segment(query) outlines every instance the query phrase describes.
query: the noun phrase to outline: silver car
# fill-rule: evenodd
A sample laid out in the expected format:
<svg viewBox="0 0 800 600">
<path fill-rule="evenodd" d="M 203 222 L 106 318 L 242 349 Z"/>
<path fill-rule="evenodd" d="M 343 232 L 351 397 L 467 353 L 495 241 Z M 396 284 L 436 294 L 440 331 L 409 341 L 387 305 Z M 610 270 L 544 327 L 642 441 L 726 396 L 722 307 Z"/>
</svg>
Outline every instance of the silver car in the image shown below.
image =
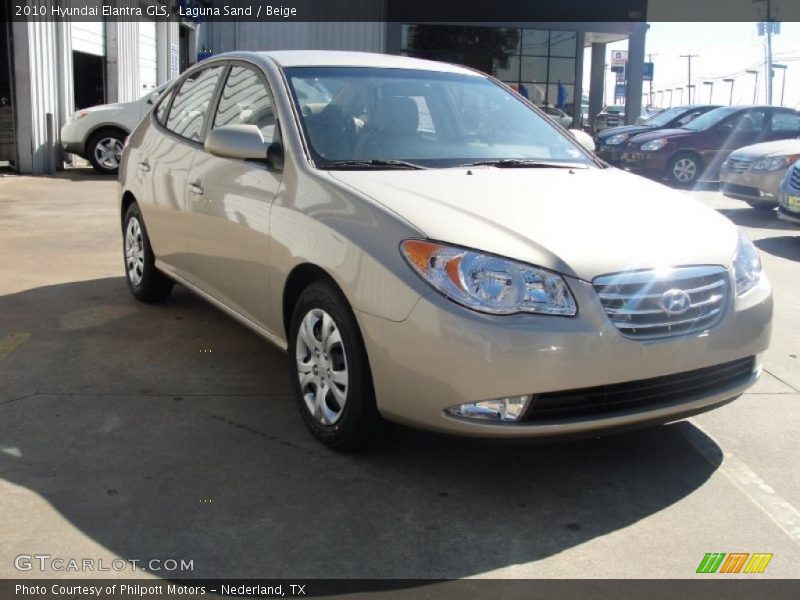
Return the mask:
<svg viewBox="0 0 800 600">
<path fill-rule="evenodd" d="M 218 55 L 186 71 L 127 140 L 120 171 L 120 209 L 126 277 L 133 296 L 145 302 L 164 300 L 178 281 L 290 354 L 295 400 L 311 433 L 334 449 L 353 449 L 379 438 L 386 420 L 459 435 L 516 438 L 578 434 L 666 422 L 713 408 L 736 398 L 760 376 L 760 355 L 769 344 L 773 297 L 755 248 L 724 216 L 669 188 L 604 165 L 534 106 L 485 75 L 462 67 L 402 57 L 356 53 L 291 51 Z"/>
<path fill-rule="evenodd" d="M 743 200 L 755 208 L 774 209 L 778 204 L 779 186 L 789 167 L 800 158 L 800 139 L 796 138 L 766 142 L 743 147 L 731 153 L 720 168 L 721 190 L 726 196 Z M 785 119 L 793 119 L 794 130 L 800 135 L 800 115 L 787 115 L 780 115 Z"/>
</svg>

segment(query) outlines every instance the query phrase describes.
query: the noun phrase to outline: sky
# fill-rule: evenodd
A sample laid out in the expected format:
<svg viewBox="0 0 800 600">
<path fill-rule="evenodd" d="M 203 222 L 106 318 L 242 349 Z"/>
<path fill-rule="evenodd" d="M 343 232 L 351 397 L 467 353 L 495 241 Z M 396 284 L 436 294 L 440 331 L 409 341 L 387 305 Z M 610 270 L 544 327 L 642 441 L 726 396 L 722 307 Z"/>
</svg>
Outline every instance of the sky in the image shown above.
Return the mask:
<svg viewBox="0 0 800 600">
<path fill-rule="evenodd" d="M 651 54 L 655 67 L 653 87 L 654 91 L 687 86 L 687 60 L 679 55 L 694 54 L 700 55 L 692 60 L 692 84 L 696 85 L 694 101 L 707 104 L 711 91 L 713 103 L 727 104 L 730 97 L 730 83 L 722 82 L 722 78 L 734 78 L 733 91 L 733 104 L 751 104 L 753 100 L 755 75 L 743 73 L 747 68 L 760 70 L 758 80 L 757 103 L 765 103 L 765 38 L 758 36 L 756 23 L 684 23 L 652 22 L 646 36 L 646 53 Z M 787 65 L 786 70 L 776 69 L 773 81 L 773 104 L 779 105 L 784 73 L 786 80 L 783 105 L 800 109 L 800 22 L 781 23 L 781 33 L 773 37 L 773 62 Z M 584 60 L 584 90 L 588 90 L 591 50 L 587 48 Z M 613 75 L 606 73 L 606 101 L 610 104 L 613 93 Z M 606 63 L 610 62 L 610 52 L 614 49 L 627 49 L 627 40 L 607 45 Z M 673 105 L 677 105 L 680 94 L 673 91 Z M 662 96 L 664 107 L 669 104 L 669 93 Z M 714 81 L 714 86 L 703 85 L 703 81 Z M 684 88 L 683 95 L 684 104 L 689 99 Z M 644 91 L 649 91 L 649 82 L 644 82 Z"/>
</svg>

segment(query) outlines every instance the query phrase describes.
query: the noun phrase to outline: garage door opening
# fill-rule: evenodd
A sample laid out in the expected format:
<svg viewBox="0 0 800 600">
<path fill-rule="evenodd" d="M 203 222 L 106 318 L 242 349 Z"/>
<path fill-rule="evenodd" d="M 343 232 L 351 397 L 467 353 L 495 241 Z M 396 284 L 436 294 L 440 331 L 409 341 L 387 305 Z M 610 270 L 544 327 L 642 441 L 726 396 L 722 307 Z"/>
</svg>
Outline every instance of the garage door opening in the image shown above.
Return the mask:
<svg viewBox="0 0 800 600">
<path fill-rule="evenodd" d="M 10 166 L 15 160 L 15 150 L 14 109 L 13 105 L 14 99 L 13 74 L 11 55 L 11 19 L 7 18 L 10 7 L 8 3 L 1 3 L 0 8 L 0 168 Z"/>
<path fill-rule="evenodd" d="M 73 51 L 74 102 L 76 110 L 105 103 L 105 57 L 76 51 Z"/>
</svg>

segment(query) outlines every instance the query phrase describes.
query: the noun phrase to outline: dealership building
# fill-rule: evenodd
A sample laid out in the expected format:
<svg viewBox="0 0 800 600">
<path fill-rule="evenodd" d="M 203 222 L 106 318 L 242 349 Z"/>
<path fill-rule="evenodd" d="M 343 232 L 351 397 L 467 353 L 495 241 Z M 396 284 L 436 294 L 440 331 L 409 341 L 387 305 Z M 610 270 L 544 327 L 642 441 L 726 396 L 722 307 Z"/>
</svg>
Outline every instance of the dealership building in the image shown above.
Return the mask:
<svg viewBox="0 0 800 600">
<path fill-rule="evenodd" d="M 496 21 L 501 0 L 485 4 L 486 20 L 444 21 L 439 14 L 426 18 L 425 7 L 434 3 L 411 0 L 326 0 L 323 7 L 332 20 L 295 21 L 160 21 L 143 18 L 132 22 L 104 20 L 63 22 L 29 20 L 10 23 L 4 18 L 0 60 L 10 65 L 9 75 L 0 80 L 0 161 L 10 161 L 19 172 L 44 173 L 61 165 L 57 132 L 73 110 L 94 104 L 135 100 L 197 61 L 198 48 L 215 54 L 236 50 L 329 49 L 400 54 L 462 64 L 491 74 L 514 87 L 539 105 L 554 107 L 580 119 L 584 70 L 590 70 L 589 119 L 602 109 L 607 43 L 628 39 L 626 111 L 629 120 L 640 113 L 647 24 L 643 22 L 642 0 L 615 3 L 598 17 L 597 8 L 582 0 L 559 9 L 562 20 L 555 21 L 534 2 L 507 4 L 501 14 L 508 20 Z M 195 0 L 126 0 L 130 5 L 184 5 Z M 358 14 L 358 20 L 338 21 L 342 14 Z M 75 0 L 81 5 L 101 0 Z M 215 5 L 215 0 L 202 0 L 204 5 Z"/>
<path fill-rule="evenodd" d="M 0 2 L 0 164 L 7 162 L 19 172 L 41 174 L 60 168 L 62 161 L 58 138 L 61 126 L 75 110 L 99 104 L 136 100 L 173 77 L 196 60 L 198 25 L 192 21 L 172 21 L 143 18 L 127 21 L 98 18 L 91 20 L 60 20 L 32 17 L 26 21 L 12 19 L 10 2 Z M 116 4 L 141 7 L 147 16 L 147 7 L 163 6 L 168 0 L 122 0 Z M 59 4 L 77 7 L 100 7 L 102 0 L 75 0 Z M 55 3 L 43 1 L 36 6 L 52 7 Z"/>
</svg>

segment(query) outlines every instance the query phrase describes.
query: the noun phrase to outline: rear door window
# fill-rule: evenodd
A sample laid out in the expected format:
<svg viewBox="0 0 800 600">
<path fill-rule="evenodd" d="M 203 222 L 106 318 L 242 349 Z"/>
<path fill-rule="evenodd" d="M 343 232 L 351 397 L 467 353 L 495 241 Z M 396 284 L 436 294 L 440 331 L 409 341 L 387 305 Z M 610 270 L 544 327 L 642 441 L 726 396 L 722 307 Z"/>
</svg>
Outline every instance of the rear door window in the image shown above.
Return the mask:
<svg viewBox="0 0 800 600">
<path fill-rule="evenodd" d="M 772 131 L 780 133 L 796 133 L 800 134 L 800 113 L 795 113 L 784 111 L 775 111 L 772 116 Z"/>
<path fill-rule="evenodd" d="M 201 136 L 211 101 L 214 95 L 219 78 L 223 70 L 223 66 L 219 65 L 196 72 L 182 82 L 174 98 L 166 125 L 167 129 L 187 139 L 198 142 L 202 141 Z"/>
</svg>

